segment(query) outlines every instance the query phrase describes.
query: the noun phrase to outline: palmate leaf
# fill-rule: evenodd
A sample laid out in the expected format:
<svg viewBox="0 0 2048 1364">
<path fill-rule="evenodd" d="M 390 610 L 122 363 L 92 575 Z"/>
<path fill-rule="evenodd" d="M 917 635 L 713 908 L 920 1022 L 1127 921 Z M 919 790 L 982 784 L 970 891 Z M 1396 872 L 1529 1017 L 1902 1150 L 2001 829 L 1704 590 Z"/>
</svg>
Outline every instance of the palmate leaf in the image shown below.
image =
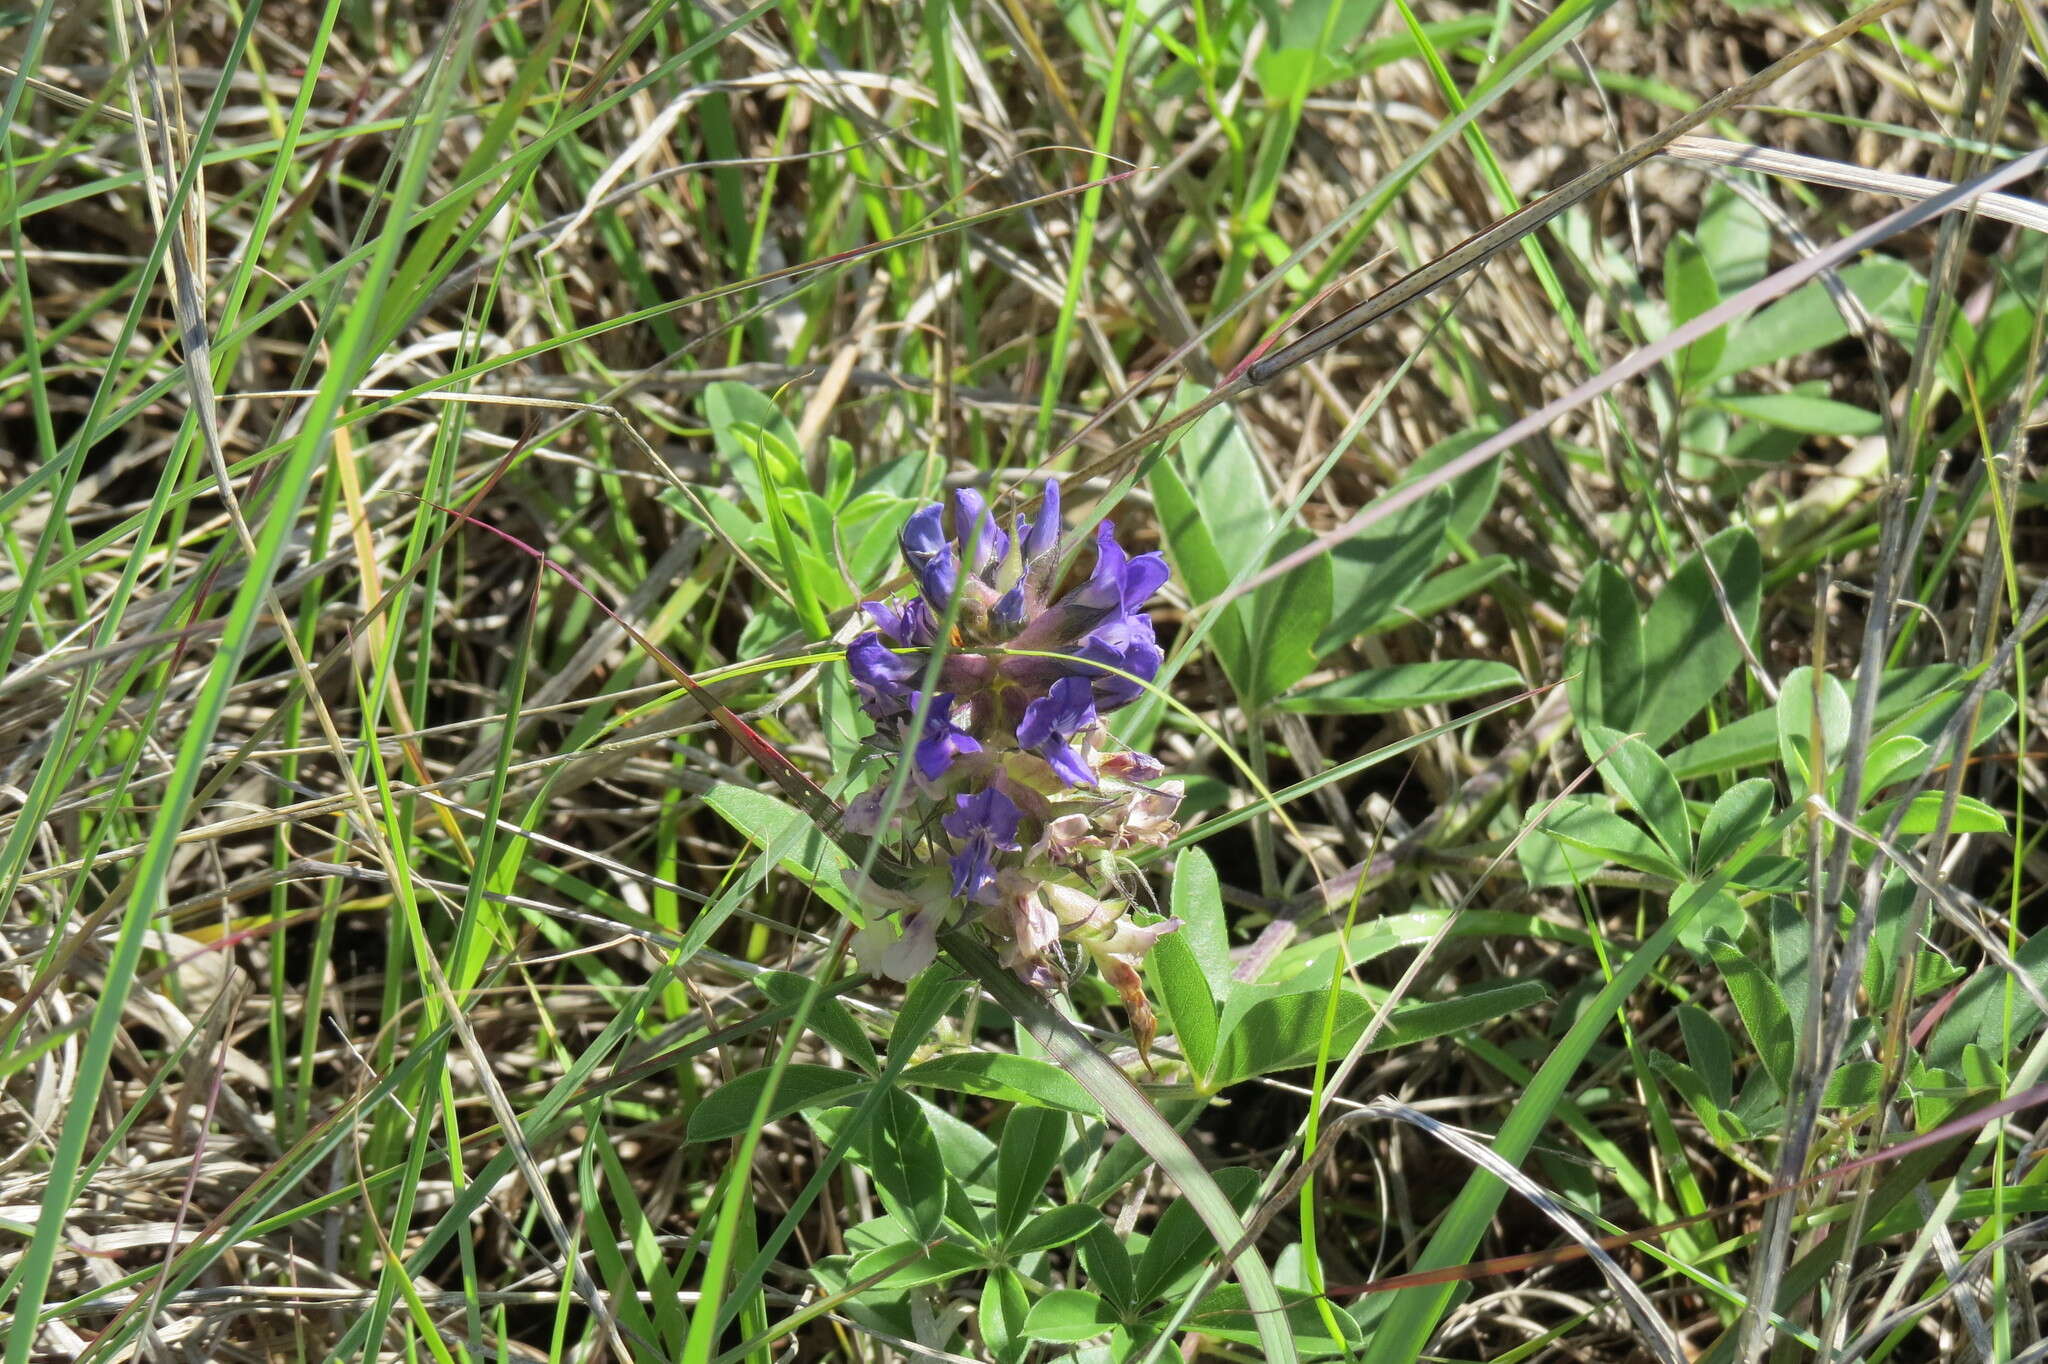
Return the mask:
<svg viewBox="0 0 2048 1364">
<path fill-rule="evenodd" d="M 1244 1225 L 1229 1197 L 1171 1124 L 1118 1067 L 1092 1045 L 1072 1023 L 1006 969 L 978 941 L 955 929 L 941 937 L 946 954 L 976 979 L 1101 1106 L 1105 1113 L 1137 1143 L 1192 1204 L 1215 1245 L 1234 1253 L 1232 1265 L 1253 1317 L 1253 1331 L 1266 1359 L 1292 1361 L 1300 1357 L 1285 1317 L 1286 1307 L 1268 1268 L 1247 1236 Z"/>
</svg>

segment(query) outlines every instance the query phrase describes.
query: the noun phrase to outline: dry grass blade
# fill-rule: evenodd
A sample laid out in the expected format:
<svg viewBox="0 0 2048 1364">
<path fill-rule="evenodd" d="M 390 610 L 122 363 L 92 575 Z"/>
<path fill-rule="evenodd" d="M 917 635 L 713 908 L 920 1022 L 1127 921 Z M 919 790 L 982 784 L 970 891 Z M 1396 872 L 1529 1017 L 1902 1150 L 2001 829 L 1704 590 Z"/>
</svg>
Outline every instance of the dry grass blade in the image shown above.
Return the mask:
<svg viewBox="0 0 2048 1364">
<path fill-rule="evenodd" d="M 1689 1357 L 1675 1332 L 1658 1314 L 1639 1285 L 1633 1281 L 1572 1212 L 1514 1166 L 1462 1132 L 1387 1096 L 1371 1103 L 1368 1111 L 1412 1125 L 1506 1183 L 1560 1228 L 1597 1265 L 1640 1332 L 1642 1347 L 1662 1364 L 1683 1364 Z"/>
<path fill-rule="evenodd" d="M 1674 140 L 1663 152 L 1669 158 L 1746 170 L 1849 190 L 1922 201 L 1952 188 L 1948 183 L 1926 177 L 1907 175 L 1758 146 L 1751 146 L 1698 135 L 1687 135 Z M 2009 194 L 1984 193 L 1973 202 L 1977 214 L 2048 234 L 2048 203 Z"/>
</svg>

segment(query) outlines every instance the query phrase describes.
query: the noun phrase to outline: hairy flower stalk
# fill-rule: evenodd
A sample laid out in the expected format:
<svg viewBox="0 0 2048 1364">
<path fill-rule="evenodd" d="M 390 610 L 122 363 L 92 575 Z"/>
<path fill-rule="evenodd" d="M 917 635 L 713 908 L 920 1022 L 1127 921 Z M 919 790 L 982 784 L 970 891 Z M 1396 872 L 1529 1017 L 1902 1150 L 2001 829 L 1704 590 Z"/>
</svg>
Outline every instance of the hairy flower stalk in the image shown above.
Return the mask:
<svg viewBox="0 0 2048 1364">
<path fill-rule="evenodd" d="M 851 642 L 846 655 L 853 688 L 892 762 L 846 812 L 856 830 L 933 854 L 905 889 L 862 882 L 853 887 L 869 916 L 854 944 L 865 968 L 908 981 L 934 959 L 938 930 L 971 913 L 1001 944 L 1004 963 L 1041 987 L 1056 980 L 1062 942 L 1079 946 L 1122 998 L 1142 1053 L 1156 1029 L 1139 970 L 1153 942 L 1179 925 L 1175 918 L 1137 925 L 1126 897 L 1100 895 L 1087 873 L 1135 847 L 1165 845 L 1183 792 L 1148 755 L 1114 747 L 1102 718 L 1139 697 L 1163 660 L 1145 605 L 1169 575 L 1160 554 L 1126 555 L 1105 520 L 1096 531 L 1093 569 L 1084 580 L 1059 593 L 1060 488 L 1049 482 L 1037 517 L 1016 516 L 1006 534 L 976 491 L 962 490 L 911 515 L 899 540 L 917 589 L 892 601 L 863 604 L 875 626 Z"/>
</svg>

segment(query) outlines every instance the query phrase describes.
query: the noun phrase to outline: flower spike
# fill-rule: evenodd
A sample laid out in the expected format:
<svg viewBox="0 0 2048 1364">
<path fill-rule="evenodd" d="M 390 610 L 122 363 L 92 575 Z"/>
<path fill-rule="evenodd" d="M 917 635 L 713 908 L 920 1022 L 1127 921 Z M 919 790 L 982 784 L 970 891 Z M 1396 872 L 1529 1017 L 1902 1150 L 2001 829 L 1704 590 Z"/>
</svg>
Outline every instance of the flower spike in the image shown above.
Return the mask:
<svg viewBox="0 0 2048 1364">
<path fill-rule="evenodd" d="M 898 540 L 916 589 L 896 599 L 862 603 L 875 628 L 856 637 L 845 654 L 853 692 L 876 726 L 872 742 L 909 768 L 910 781 L 886 771 L 846 806 L 849 822 L 904 849 L 932 848 L 908 893 L 855 888 L 868 913 L 854 944 L 867 968 L 903 980 L 933 961 L 938 930 L 969 913 L 1002 942 L 1004 963 L 1033 985 L 1052 986 L 1067 967 L 1059 945 L 1072 942 L 1120 994 L 1142 1054 L 1149 1047 L 1155 1022 L 1142 988 L 1142 961 L 1155 941 L 1178 926 L 1173 919 L 1137 923 L 1125 898 L 1097 896 L 1079 877 L 1102 858 L 1166 844 L 1176 832 L 1180 790 L 1154 758 L 1114 745 L 1104 718 L 1139 698 L 1164 661 L 1146 604 L 1168 580 L 1168 566 L 1158 552 L 1129 555 L 1106 520 L 1094 531 L 1095 557 L 1087 577 L 1058 594 L 1061 487 L 1047 481 L 1038 513 L 1000 527 L 981 491 L 965 487 L 910 514 Z M 923 693 L 938 648 L 937 687 Z"/>
</svg>

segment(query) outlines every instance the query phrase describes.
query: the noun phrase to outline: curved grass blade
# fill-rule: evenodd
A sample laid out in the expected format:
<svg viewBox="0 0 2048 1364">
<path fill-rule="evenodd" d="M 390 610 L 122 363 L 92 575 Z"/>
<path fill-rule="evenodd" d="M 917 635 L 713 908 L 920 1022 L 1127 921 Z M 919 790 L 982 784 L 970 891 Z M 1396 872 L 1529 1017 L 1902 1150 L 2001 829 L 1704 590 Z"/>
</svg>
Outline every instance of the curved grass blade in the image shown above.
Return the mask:
<svg viewBox="0 0 2048 1364">
<path fill-rule="evenodd" d="M 1678 934 L 1726 883 L 1733 869 L 1772 844 L 1804 814 L 1795 806 L 1753 835 L 1717 875 L 1699 885 L 1672 909 L 1665 923 L 1625 961 L 1617 963 L 1612 977 L 1555 1047 L 1515 1105 L 1493 1144 L 1494 1153 L 1512 1165 L 1526 1158 L 1571 1079 L 1628 996 L 1677 942 Z M 1448 1284 L 1399 1292 L 1375 1331 L 1366 1356 L 1367 1364 L 1409 1364 L 1418 1357 L 1451 1297 Z M 1464 1264 L 1494 1215 L 1507 1187 L 1490 1175 L 1474 1175 L 1446 1214 L 1417 1266 L 1421 1271 Z"/>
</svg>

